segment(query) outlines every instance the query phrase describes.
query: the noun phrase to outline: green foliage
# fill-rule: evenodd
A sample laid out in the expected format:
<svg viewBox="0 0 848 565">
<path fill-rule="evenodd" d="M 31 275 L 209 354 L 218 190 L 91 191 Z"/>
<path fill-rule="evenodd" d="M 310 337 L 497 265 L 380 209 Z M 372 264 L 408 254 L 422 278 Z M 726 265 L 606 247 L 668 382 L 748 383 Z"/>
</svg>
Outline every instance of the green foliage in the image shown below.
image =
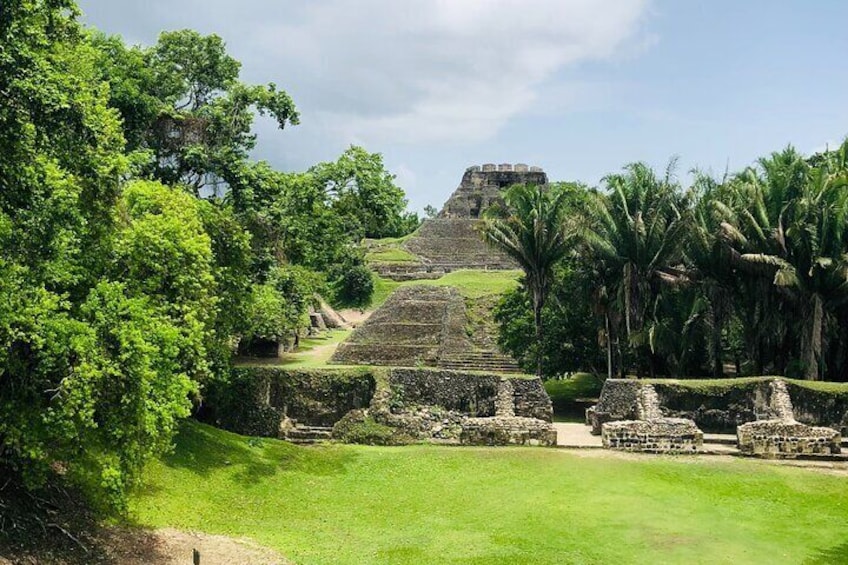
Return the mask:
<svg viewBox="0 0 848 565">
<path fill-rule="evenodd" d="M 526 185 L 516 185 L 505 191 L 503 207 L 494 206 L 488 210 L 482 226 L 482 233 L 487 242 L 509 255 L 524 271 L 523 284 L 531 298 L 534 317 L 535 342 L 540 345 L 543 341 L 542 312 L 552 286 L 555 266 L 570 250 L 571 241 L 565 225 L 564 217 L 569 201 L 570 191 L 577 188 L 564 185 L 538 186 Z M 541 376 L 543 361 L 541 352 L 536 353 L 536 374 Z"/>
<path fill-rule="evenodd" d="M 542 358 L 542 375 L 555 376 L 570 372 L 581 371 L 603 372 L 605 360 L 603 350 L 599 342 L 595 317 L 590 307 L 591 302 L 592 282 L 584 273 L 562 262 L 556 269 L 551 298 L 544 306 L 542 312 L 542 321 L 545 331 L 541 342 L 537 342 L 534 336 L 534 324 L 531 299 L 524 287 L 515 288 L 505 293 L 492 312 L 495 321 L 498 325 L 498 343 L 502 350 L 517 358 L 524 370 L 534 370 L 538 357 Z"/>
<path fill-rule="evenodd" d="M 374 281 L 372 273 L 370 269 L 363 265 L 358 265 L 346 270 L 341 277 L 337 284 L 337 298 L 340 303 L 358 307 L 364 307 L 369 305 L 374 291 Z"/>
<path fill-rule="evenodd" d="M 333 429 L 333 437 L 342 442 L 369 445 L 395 445 L 398 441 L 395 430 L 388 426 L 378 423 L 371 416 L 366 416 L 360 411 L 351 411 L 336 423 Z"/>
<path fill-rule="evenodd" d="M 357 146 L 352 146 L 335 162 L 322 163 L 313 167 L 310 171 L 318 184 L 333 197 L 333 206 L 337 214 L 347 220 L 349 233 L 354 234 L 354 240 L 358 241 L 364 237 L 372 238 L 397 237 L 411 232 L 418 227 L 419 221 L 417 215 L 404 213 L 406 202 L 403 191 L 394 184 L 395 177 L 385 170 L 381 154 L 377 153 L 372 154 Z"/>
</svg>

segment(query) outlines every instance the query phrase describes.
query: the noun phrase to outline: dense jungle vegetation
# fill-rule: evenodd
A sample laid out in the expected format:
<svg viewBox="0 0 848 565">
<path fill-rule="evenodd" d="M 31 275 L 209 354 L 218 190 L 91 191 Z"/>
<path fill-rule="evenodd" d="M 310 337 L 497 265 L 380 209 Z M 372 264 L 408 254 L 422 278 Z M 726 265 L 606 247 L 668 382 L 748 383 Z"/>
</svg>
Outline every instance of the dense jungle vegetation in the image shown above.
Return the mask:
<svg viewBox="0 0 848 565">
<path fill-rule="evenodd" d="M 501 328 L 501 346 L 522 359 L 528 369 L 538 364 L 546 375 L 589 370 L 606 375 L 628 374 L 674 377 L 777 374 L 813 380 L 848 380 L 848 141 L 836 149 L 806 158 L 791 147 L 759 159 L 754 165 L 719 180 L 694 170 L 692 186 L 684 187 L 675 175 L 674 160 L 661 175 L 638 162 L 604 178 L 601 187 L 588 189 L 577 184 L 552 184 L 549 189 L 515 186 L 507 193 L 504 207 L 491 210 L 483 231 L 491 243 L 511 252 L 527 274 L 523 287 L 506 295 L 495 314 Z"/>
<path fill-rule="evenodd" d="M 249 158 L 257 139 L 251 129 L 255 114 L 272 116 L 282 130 L 298 124 L 299 116 L 292 98 L 274 85 L 248 85 L 239 80 L 240 63 L 227 54 L 223 40 L 187 30 L 163 33 L 153 47 L 133 47 L 78 24 L 78 10 L 71 0 L 13 0 L 0 3 L 0 465 L 34 487 L 58 471 L 106 506 L 120 507 L 146 460 L 170 447 L 175 427 L 202 399 L 204 382 L 225 377 L 234 350 L 253 339 L 283 339 L 303 326 L 316 293 L 341 302 L 366 302 L 374 287 L 357 244 L 363 237 L 401 236 L 418 226 L 417 215 L 407 213 L 405 196 L 384 167 L 381 156 L 353 146 L 333 162 L 320 163 L 301 173 L 285 173 Z"/>
</svg>

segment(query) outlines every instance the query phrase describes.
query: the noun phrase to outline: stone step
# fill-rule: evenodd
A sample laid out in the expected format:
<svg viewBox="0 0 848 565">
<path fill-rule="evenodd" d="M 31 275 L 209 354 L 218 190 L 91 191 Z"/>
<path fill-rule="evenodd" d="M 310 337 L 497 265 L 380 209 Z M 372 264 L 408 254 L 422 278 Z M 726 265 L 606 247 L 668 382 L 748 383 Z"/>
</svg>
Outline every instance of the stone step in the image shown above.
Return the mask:
<svg viewBox="0 0 848 565">
<path fill-rule="evenodd" d="M 732 434 L 720 434 L 704 433 L 704 444 L 725 445 L 736 445 L 737 441 L 737 437 Z"/>
<path fill-rule="evenodd" d="M 320 426 L 298 426 L 287 431 L 285 435 L 286 439 L 292 443 L 307 444 L 330 440 L 332 437 L 332 428 Z"/>
</svg>

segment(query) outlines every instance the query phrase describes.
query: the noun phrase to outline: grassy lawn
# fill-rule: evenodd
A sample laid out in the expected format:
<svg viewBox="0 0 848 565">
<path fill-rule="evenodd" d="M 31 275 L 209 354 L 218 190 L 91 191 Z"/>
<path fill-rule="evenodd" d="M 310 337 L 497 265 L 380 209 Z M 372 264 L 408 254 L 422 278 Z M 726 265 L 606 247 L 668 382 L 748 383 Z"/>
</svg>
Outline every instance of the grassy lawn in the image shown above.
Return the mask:
<svg viewBox="0 0 848 565">
<path fill-rule="evenodd" d="M 845 533 L 848 523 L 848 491 L 845 476 L 748 460 L 700 460 L 696 458 L 580 456 L 559 450 L 538 448 L 374 447 L 334 445 L 306 448 L 275 440 L 249 439 L 188 422 L 176 441 L 176 453 L 146 470 L 146 486 L 132 497 L 131 512 L 141 525 L 168 526 L 251 538 L 303 564 L 428 563 L 496 564 L 501 563 L 834 563 L 848 551 Z"/>
<path fill-rule="evenodd" d="M 545 380 L 544 386 L 551 399 L 555 415 L 559 421 L 583 421 L 587 404 L 584 399 L 597 399 L 603 385 L 603 380 L 589 373 L 576 373 L 569 378 Z"/>
<path fill-rule="evenodd" d="M 287 353 L 281 358 L 255 358 L 236 360 L 236 365 L 270 365 L 283 366 L 293 369 L 301 369 L 321 367 L 326 367 L 329 360 L 335 350 L 334 346 L 340 343 L 353 332 L 349 329 L 332 329 L 319 336 L 301 339 L 300 344 L 297 351 Z"/>
<path fill-rule="evenodd" d="M 382 278 L 375 275 L 375 291 L 373 296 L 371 308 L 376 308 L 383 304 L 388 297 L 393 291 L 402 286 L 421 285 L 452 286 L 456 288 L 467 298 L 479 298 L 490 295 L 500 295 L 517 286 L 521 271 L 516 270 L 504 271 L 458 270 L 447 274 L 437 279 L 398 282 Z"/>
<path fill-rule="evenodd" d="M 390 263 L 397 264 L 418 262 L 419 258 L 406 250 L 401 248 L 392 248 L 378 251 L 370 252 L 366 254 L 366 261 L 380 263 Z"/>
</svg>

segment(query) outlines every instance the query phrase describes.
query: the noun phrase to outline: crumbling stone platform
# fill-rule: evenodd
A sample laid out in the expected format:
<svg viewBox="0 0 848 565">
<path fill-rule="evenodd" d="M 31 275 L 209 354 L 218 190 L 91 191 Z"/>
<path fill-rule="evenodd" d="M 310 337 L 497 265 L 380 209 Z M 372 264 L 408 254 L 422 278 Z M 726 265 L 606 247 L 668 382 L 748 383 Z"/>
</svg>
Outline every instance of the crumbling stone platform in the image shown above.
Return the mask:
<svg viewBox="0 0 848 565">
<path fill-rule="evenodd" d="M 551 423 L 534 418 L 530 418 L 503 416 L 488 418 L 468 418 L 463 421 L 460 437 L 460 443 L 466 445 L 480 445 L 489 446 L 508 445 L 557 446 L 557 432 Z"/>
<path fill-rule="evenodd" d="M 703 447 L 703 433 L 692 420 L 673 418 L 660 418 L 652 420 L 630 420 L 609 422 L 602 424 L 602 446 L 609 449 L 655 453 L 696 453 Z"/>
<path fill-rule="evenodd" d="M 794 421 L 780 420 L 761 420 L 740 425 L 737 429 L 737 440 L 739 450 L 745 454 L 769 458 L 792 458 L 800 455 L 823 454 L 839 454 L 841 450 L 841 434 L 832 428 L 811 426 Z"/>
</svg>

